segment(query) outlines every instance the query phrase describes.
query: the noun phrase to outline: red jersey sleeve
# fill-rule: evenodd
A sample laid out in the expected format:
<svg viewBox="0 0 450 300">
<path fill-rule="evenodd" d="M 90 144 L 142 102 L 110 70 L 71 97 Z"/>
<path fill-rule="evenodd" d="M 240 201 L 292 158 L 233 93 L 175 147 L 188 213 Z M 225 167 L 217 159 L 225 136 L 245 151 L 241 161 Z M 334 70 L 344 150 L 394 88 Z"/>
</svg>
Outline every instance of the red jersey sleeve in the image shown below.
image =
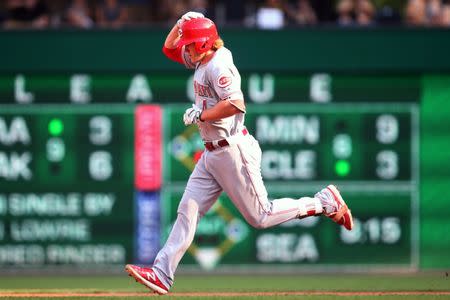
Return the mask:
<svg viewBox="0 0 450 300">
<path fill-rule="evenodd" d="M 172 60 L 181 64 L 185 64 L 185 63 L 182 57 L 182 49 L 183 48 L 179 47 L 172 49 L 163 46 L 162 51 L 168 58 Z"/>
</svg>

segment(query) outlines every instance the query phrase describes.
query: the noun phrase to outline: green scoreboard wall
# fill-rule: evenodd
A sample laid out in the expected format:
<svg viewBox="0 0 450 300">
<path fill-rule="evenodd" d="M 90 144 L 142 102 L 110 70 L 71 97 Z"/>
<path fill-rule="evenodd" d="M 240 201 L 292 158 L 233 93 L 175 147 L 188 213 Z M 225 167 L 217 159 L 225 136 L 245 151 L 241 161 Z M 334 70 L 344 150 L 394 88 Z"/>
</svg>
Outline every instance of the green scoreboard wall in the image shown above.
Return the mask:
<svg viewBox="0 0 450 300">
<path fill-rule="evenodd" d="M 196 237 L 183 262 L 184 268 L 263 268 L 276 266 L 282 269 L 301 267 L 330 270 L 344 266 L 349 269 L 417 269 L 446 268 L 450 267 L 450 228 L 447 186 L 450 178 L 449 143 L 450 58 L 450 33 L 444 30 L 396 29 L 351 30 L 319 29 L 272 32 L 227 30 L 222 33 L 242 74 L 242 87 L 248 107 L 246 122 L 248 129 L 259 141 L 263 150 L 262 173 L 271 198 L 311 195 L 330 182 L 338 183 L 354 213 L 356 229 L 348 233 L 325 218 L 311 218 L 260 231 L 250 228 L 224 194 L 200 223 Z M 34 266 L 101 265 L 120 265 L 137 259 L 137 194 L 134 175 L 136 107 L 148 103 L 160 105 L 163 110 L 163 184 L 157 192 L 161 211 L 161 243 L 165 240 L 176 215 L 176 209 L 188 177 L 203 148 L 195 127 L 182 125 L 182 114 L 193 98 L 191 73 L 164 59 L 160 50 L 165 30 L 101 31 L 0 32 L 1 50 L 0 63 L 0 265 L 13 268 L 27 262 Z M 254 48 L 269 41 L 265 48 Z"/>
<path fill-rule="evenodd" d="M 132 260 L 133 230 L 134 160 L 134 107 L 102 107 L 63 105 L 54 106 L 24 105 L 1 106 L 0 113 L 0 208 L 0 251 L 1 255 L 0 264 L 7 266 L 18 266 L 33 267 L 45 265 L 104 265 L 117 264 Z"/>
<path fill-rule="evenodd" d="M 263 151 L 261 171 L 271 198 L 311 196 L 329 182 L 335 182 L 343 190 L 355 216 L 356 229 L 350 232 L 341 229 L 330 221 L 323 218 L 313 218 L 289 222 L 281 226 L 259 231 L 250 228 L 225 196 L 213 208 L 200 223 L 196 238 L 185 260 L 186 265 L 197 262 L 206 267 L 231 267 L 236 268 L 252 266 L 265 267 L 269 264 L 276 264 L 287 268 L 293 264 L 317 268 L 329 267 L 339 263 L 354 268 L 370 267 L 375 268 L 415 268 L 418 262 L 418 159 L 418 105 L 409 103 L 385 104 L 381 105 L 364 103 L 344 104 L 287 104 L 249 105 L 246 117 L 247 128 L 258 140 Z M 166 165 L 166 182 L 172 183 L 165 190 L 163 205 L 167 206 L 164 226 L 168 232 L 176 215 L 176 208 L 187 178 L 202 147 L 197 131 L 178 122 L 171 122 L 167 126 L 171 139 L 166 148 L 170 158 Z M 166 111 L 166 120 L 181 120 L 185 108 L 170 105 Z"/>
</svg>

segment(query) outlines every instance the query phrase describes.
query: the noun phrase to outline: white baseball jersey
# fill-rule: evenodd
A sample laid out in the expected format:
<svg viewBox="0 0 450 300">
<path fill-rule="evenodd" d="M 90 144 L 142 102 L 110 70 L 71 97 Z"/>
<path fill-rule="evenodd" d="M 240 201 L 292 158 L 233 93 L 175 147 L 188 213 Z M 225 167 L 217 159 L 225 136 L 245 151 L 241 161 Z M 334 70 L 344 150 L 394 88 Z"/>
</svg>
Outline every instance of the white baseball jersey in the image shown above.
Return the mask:
<svg viewBox="0 0 450 300">
<path fill-rule="evenodd" d="M 187 53 L 183 50 L 183 59 L 187 68 L 195 68 L 194 80 L 193 81 L 195 97 L 195 104 L 202 109 L 206 109 L 215 106 L 219 101 L 236 100 L 244 100 L 243 94 L 241 90 L 241 78 L 239 73 L 233 62 L 232 54 L 226 47 L 220 47 L 212 58 L 208 63 L 195 65 L 191 62 Z M 198 125 L 201 137 L 205 141 L 210 141 L 223 139 L 231 136 L 243 129 L 244 119 L 244 112 L 229 117 L 211 122 L 199 122 Z"/>
</svg>

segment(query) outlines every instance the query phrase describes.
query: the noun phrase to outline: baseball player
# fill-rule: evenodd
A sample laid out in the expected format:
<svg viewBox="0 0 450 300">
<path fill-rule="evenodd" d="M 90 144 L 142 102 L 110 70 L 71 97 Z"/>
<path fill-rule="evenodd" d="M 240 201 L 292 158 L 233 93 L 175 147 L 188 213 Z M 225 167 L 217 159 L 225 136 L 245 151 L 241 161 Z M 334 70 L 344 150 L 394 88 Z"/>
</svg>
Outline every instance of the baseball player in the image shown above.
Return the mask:
<svg viewBox="0 0 450 300">
<path fill-rule="evenodd" d="M 256 228 L 267 228 L 294 219 L 323 214 L 349 230 L 354 226 L 351 213 L 336 187 L 331 184 L 312 197 L 302 197 L 298 199 L 285 198 L 269 201 L 267 192 L 262 179 L 260 167 L 262 153 L 257 141 L 248 131 L 244 125 L 244 120 L 246 109 L 242 92 L 240 75 L 234 64 L 231 52 L 225 47 L 213 21 L 196 12 L 188 12 L 180 18 L 168 35 L 163 46 L 163 52 L 168 58 L 195 70 L 194 81 L 195 103 L 184 112 L 183 120 L 185 125 L 197 124 L 205 146 L 205 150 L 189 179 L 177 211 L 178 215 L 165 245 L 159 252 L 151 269 L 127 264 L 126 271 L 139 282 L 159 294 L 166 294 L 174 282 L 174 274 L 181 259 L 193 240 L 197 225 L 201 219 L 212 206 L 223 191 L 225 192 L 249 224 Z"/>
</svg>

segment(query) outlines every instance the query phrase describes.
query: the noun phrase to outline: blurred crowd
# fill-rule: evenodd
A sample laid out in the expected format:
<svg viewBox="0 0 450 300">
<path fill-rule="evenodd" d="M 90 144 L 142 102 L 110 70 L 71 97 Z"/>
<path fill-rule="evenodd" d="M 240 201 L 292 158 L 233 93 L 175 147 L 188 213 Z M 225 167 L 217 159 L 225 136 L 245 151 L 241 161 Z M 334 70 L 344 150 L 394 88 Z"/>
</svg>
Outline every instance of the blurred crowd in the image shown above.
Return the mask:
<svg viewBox="0 0 450 300">
<path fill-rule="evenodd" d="M 113 28 L 147 26 L 172 26 L 182 14 L 188 11 L 198 11 L 211 18 L 221 26 L 241 26 L 268 29 L 279 29 L 284 27 L 328 25 L 343 26 L 399 26 L 450 27 L 450 0 L 250 0 L 246 1 L 236 0 L 161 0 L 157 1 L 153 0 L 0 0 L 0 24 L 2 28 L 9 29 L 34 28 Z"/>
</svg>

